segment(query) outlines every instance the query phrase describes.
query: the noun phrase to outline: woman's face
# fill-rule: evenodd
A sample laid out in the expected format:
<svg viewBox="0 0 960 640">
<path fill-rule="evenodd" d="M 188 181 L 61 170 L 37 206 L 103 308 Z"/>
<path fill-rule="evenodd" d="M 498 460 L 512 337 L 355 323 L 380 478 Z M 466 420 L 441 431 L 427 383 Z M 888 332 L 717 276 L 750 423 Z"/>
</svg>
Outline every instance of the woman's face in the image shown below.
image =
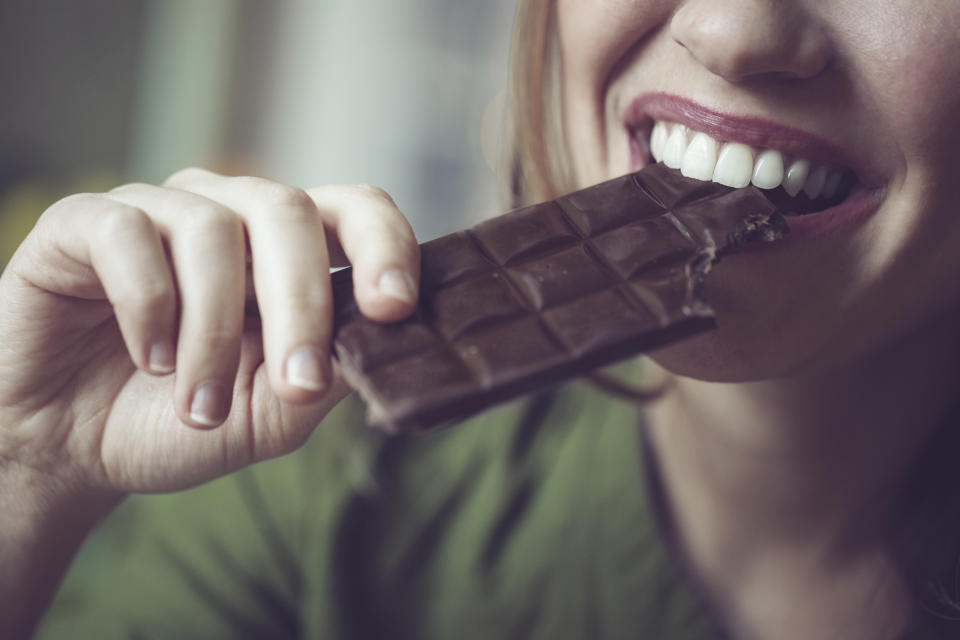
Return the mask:
<svg viewBox="0 0 960 640">
<path fill-rule="evenodd" d="M 790 191 L 808 189 L 817 213 L 792 221 L 790 240 L 726 259 L 709 280 L 704 294 L 717 311 L 719 330 L 658 352 L 656 359 L 673 372 L 707 379 L 733 381 L 815 372 L 850 361 L 913 335 L 932 335 L 926 327 L 956 313 L 960 296 L 960 178 L 960 3 L 956 0 L 790 0 L 557 0 L 565 136 L 577 181 L 584 185 L 637 169 L 650 162 L 649 141 L 657 122 L 654 151 L 692 174 L 735 182 L 754 179 L 767 186 L 786 180 Z M 695 150 L 685 151 L 696 136 Z"/>
</svg>

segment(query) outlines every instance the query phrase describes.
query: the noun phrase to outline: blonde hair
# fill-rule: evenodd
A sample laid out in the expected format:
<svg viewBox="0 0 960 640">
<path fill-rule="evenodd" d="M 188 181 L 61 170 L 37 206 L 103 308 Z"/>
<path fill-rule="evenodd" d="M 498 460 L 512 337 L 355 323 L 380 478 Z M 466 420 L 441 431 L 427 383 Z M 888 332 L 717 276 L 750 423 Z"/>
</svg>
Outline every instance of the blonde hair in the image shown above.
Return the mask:
<svg viewBox="0 0 960 640">
<path fill-rule="evenodd" d="M 512 206 L 520 206 L 554 198 L 568 190 L 569 173 L 563 141 L 559 98 L 560 84 L 560 64 L 556 30 L 555 0 L 520 0 L 516 16 L 511 58 L 509 140 L 509 193 Z"/>
</svg>

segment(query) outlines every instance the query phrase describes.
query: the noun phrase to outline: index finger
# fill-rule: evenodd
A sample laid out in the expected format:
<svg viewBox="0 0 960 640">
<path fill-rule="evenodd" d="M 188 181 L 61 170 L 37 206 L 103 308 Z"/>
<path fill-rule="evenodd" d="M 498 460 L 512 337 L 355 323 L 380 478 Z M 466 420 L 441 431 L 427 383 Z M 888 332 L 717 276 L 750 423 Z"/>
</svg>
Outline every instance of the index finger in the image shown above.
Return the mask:
<svg viewBox="0 0 960 640">
<path fill-rule="evenodd" d="M 390 196 L 381 189 L 367 185 L 340 185 L 314 188 L 306 191 L 314 202 L 325 225 L 333 230 L 343 252 L 353 267 L 354 294 L 361 312 L 371 319 L 383 322 L 399 321 L 410 315 L 414 309 L 419 291 L 420 262 L 419 248 L 413 230 Z"/>
</svg>

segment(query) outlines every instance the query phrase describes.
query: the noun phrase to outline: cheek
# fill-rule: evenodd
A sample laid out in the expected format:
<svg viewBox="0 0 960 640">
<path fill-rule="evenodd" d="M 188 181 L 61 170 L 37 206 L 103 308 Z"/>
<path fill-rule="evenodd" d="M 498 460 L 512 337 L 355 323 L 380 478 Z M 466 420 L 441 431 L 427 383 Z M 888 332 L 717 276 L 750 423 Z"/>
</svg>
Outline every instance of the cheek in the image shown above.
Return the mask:
<svg viewBox="0 0 960 640">
<path fill-rule="evenodd" d="M 860 74 L 851 80 L 862 84 L 880 118 L 882 133 L 900 153 L 900 166 L 890 185 L 887 209 L 872 221 L 873 235 L 869 253 L 862 258 L 863 269 L 885 279 L 912 279 L 915 284 L 902 283 L 905 297 L 918 297 L 917 284 L 933 283 L 942 298 L 960 296 L 960 285 L 951 286 L 952 274 L 960 271 L 960 219 L 957 208 L 957 191 L 960 174 L 957 151 L 960 146 L 960 26 L 960 3 L 955 0 L 932 0 L 924 4 L 898 0 L 867 3 L 877 15 L 857 26 L 847 41 L 857 43 L 857 50 L 851 55 Z"/>
<path fill-rule="evenodd" d="M 870 98 L 886 126 L 886 134 L 900 146 L 908 171 L 911 163 L 943 166 L 946 150 L 952 153 L 960 134 L 960 3 L 955 0 L 932 0 L 922 3 L 906 0 L 860 1 L 840 4 L 837 23 L 849 25 L 841 40 L 852 45 L 846 53 L 852 61 L 851 82 L 862 87 L 862 92 Z"/>
<path fill-rule="evenodd" d="M 606 131 L 617 123 L 608 122 L 604 107 L 607 84 L 613 76 L 618 63 L 625 58 L 631 49 L 644 41 L 645 36 L 663 24 L 676 3 L 672 0 L 557 0 L 557 23 L 561 70 L 563 128 L 569 157 L 579 187 L 609 177 Z"/>
<path fill-rule="evenodd" d="M 558 0 L 557 9 L 558 28 L 565 75 L 575 76 L 579 80 L 585 80 L 595 90 L 601 90 L 613 67 L 639 39 L 662 21 L 675 3 L 662 0 Z"/>
</svg>

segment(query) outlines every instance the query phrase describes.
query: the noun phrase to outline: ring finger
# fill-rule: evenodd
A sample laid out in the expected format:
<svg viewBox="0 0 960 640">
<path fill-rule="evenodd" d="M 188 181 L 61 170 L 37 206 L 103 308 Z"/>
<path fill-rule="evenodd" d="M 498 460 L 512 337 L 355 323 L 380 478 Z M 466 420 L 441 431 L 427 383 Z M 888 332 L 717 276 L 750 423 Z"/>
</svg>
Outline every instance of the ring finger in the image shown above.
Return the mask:
<svg viewBox="0 0 960 640">
<path fill-rule="evenodd" d="M 185 423 L 202 428 L 214 427 L 223 422 L 229 413 L 240 352 L 240 341 L 243 329 L 245 240 L 242 221 L 237 215 L 221 204 L 199 195 L 148 185 L 135 184 L 121 187 L 109 193 L 108 197 L 143 210 L 154 219 L 169 247 L 170 257 L 179 295 L 181 309 L 177 346 L 174 400 L 178 415 Z"/>
</svg>

